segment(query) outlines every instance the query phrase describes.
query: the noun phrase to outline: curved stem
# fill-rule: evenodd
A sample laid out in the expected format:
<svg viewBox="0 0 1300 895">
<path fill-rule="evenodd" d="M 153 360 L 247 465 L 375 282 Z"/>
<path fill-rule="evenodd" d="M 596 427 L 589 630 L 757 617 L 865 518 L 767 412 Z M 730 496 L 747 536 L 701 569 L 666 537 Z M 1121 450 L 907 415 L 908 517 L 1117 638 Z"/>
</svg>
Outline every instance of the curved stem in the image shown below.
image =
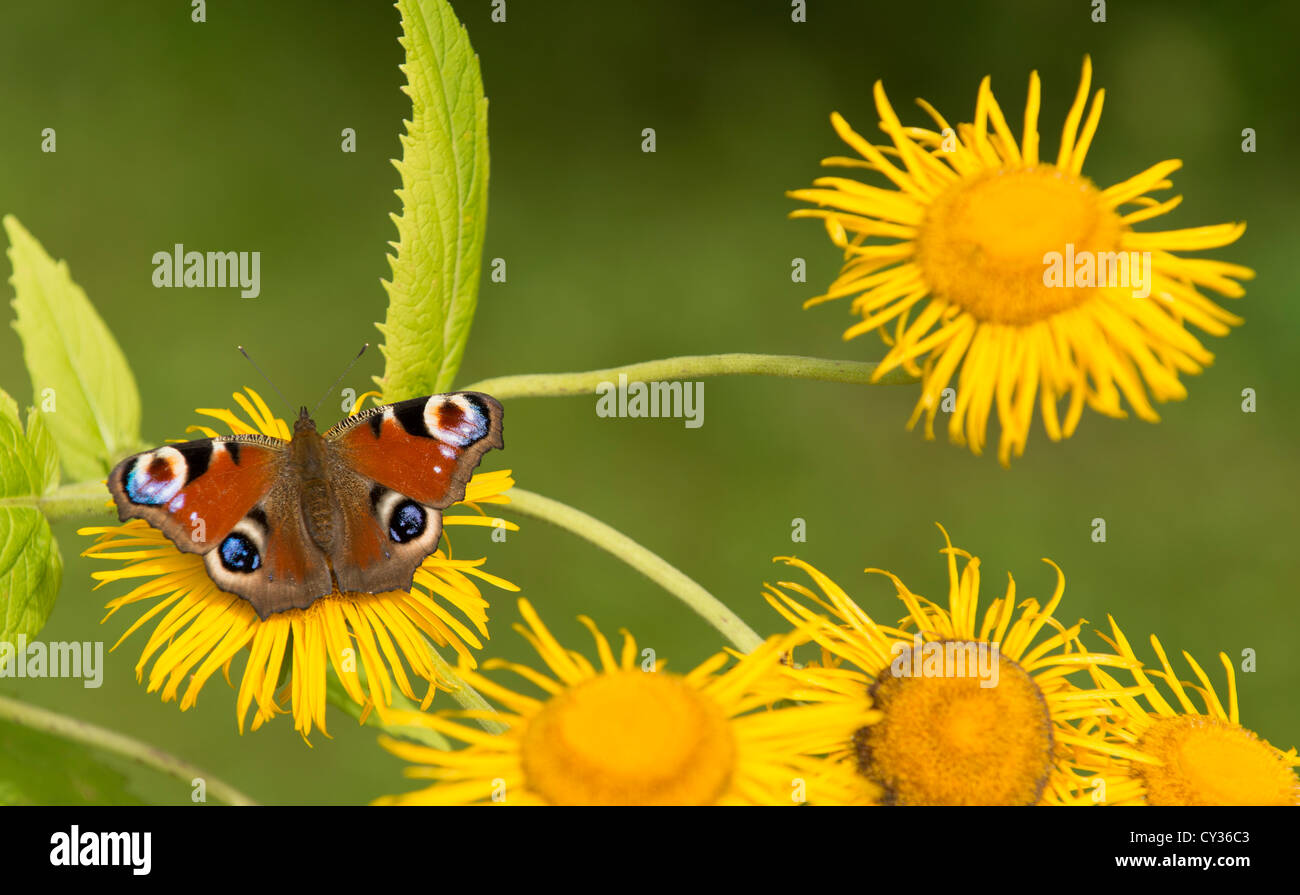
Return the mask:
<svg viewBox="0 0 1300 895">
<path fill-rule="evenodd" d="M 432 644 L 428 644 L 430 657 L 437 673 L 442 679 L 452 684 L 454 688 L 450 693 L 463 709 L 495 712 L 495 710 L 484 698 L 458 675 L 453 668 L 434 648 Z M 507 730 L 507 725 L 499 721 L 480 717 L 478 722 L 488 733 L 499 734 Z"/>
<path fill-rule="evenodd" d="M 774 355 L 742 353 L 681 356 L 592 371 L 548 374 L 529 374 L 489 378 L 470 385 L 466 389 L 486 392 L 500 399 L 526 397 L 590 394 L 602 383 L 617 382 L 620 373 L 632 381 L 664 381 L 728 375 L 765 375 L 857 384 L 893 384 L 916 383 L 916 379 L 897 368 L 875 379 L 878 363 L 835 360 L 789 355 Z"/>
<path fill-rule="evenodd" d="M 515 487 L 506 492 L 512 501 L 501 508 L 516 510 L 526 515 L 549 522 L 580 536 L 636 569 L 679 599 L 725 636 L 736 648 L 744 652 L 750 652 L 763 643 L 762 638 L 722 603 L 695 581 L 635 541 L 592 516 L 552 499 Z"/>
<path fill-rule="evenodd" d="M 0 718 L 39 731 L 119 755 L 179 780 L 190 786 L 195 778 L 202 778 L 208 791 L 216 798 L 230 805 L 252 806 L 258 804 L 240 791 L 196 767 L 154 746 L 101 727 L 12 699 L 0 695 Z"/>
<path fill-rule="evenodd" d="M 426 635 L 423 642 L 438 680 L 445 684 L 451 696 L 462 708 L 496 714 L 496 709 L 487 702 L 485 698 L 459 676 L 454 667 L 444 659 Z M 409 725 L 384 722 L 376 712 L 371 712 L 364 723 L 377 727 L 393 735 L 416 740 L 443 750 L 448 750 L 452 747 L 440 734 L 430 728 L 415 728 Z M 332 670 L 327 676 L 326 698 L 352 717 L 361 720 L 364 710 L 347 692 Z M 420 704 L 409 699 L 395 689 L 391 694 L 391 707 L 399 711 L 420 714 Z M 479 718 L 478 722 L 487 732 L 495 734 L 503 732 L 508 728 L 503 722 L 489 718 Z"/>
<path fill-rule="evenodd" d="M 112 515 L 112 506 L 108 492 L 102 479 L 62 486 L 47 495 L 0 498 L 0 507 L 31 507 L 39 509 L 51 521 L 62 519 Z"/>
</svg>

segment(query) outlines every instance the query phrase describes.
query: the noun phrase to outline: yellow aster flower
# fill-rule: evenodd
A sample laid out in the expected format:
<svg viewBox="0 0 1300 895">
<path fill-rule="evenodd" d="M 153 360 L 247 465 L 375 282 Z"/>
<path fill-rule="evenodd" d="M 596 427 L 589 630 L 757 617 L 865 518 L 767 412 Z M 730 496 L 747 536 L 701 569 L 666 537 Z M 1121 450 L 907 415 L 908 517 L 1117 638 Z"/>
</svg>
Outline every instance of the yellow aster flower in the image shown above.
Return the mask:
<svg viewBox="0 0 1300 895">
<path fill-rule="evenodd" d="M 1056 162 L 1040 159 L 1038 125 L 1040 81 L 1032 72 L 1021 141 L 1011 131 L 985 77 L 979 88 L 973 124 L 959 124 L 956 130 L 928 103 L 918 100 L 938 129 L 902 126 L 878 81 L 873 89 L 881 127 L 893 145 L 873 145 L 835 113 L 832 126 L 862 158 L 829 157 L 822 164 L 877 171 L 896 187 L 888 190 L 844 177 L 824 177 L 788 195 L 821 206 L 795 211 L 792 216 L 821 218 L 847 260 L 827 294 L 809 300 L 805 306 L 854 295 L 851 312 L 863 319 L 844 333 L 846 339 L 877 329 L 890 348 L 876 372 L 877 378 L 898 367 L 922 377 L 922 393 L 907 427 L 925 415 L 926 438 L 933 438 L 933 421 L 951 383 L 949 438 L 980 455 L 994 404 L 1001 429 L 998 454 L 1003 465 L 1024 451 L 1037 400 L 1047 435 L 1054 441 L 1073 434 L 1085 405 L 1107 416 L 1124 417 L 1121 397 L 1142 420 L 1159 420 L 1147 394 L 1161 402 L 1186 396 L 1179 373 L 1197 373 L 1214 358 L 1185 324 L 1220 337 L 1241 320 L 1206 297 L 1201 289 L 1237 299 L 1254 271 L 1240 265 L 1173 254 L 1227 246 L 1244 233 L 1244 222 L 1142 233 L 1133 227 L 1174 209 L 1182 196 L 1161 201 L 1146 194 L 1172 186 L 1167 176 L 1181 166 L 1180 160 L 1167 160 L 1103 190 L 1082 174 L 1083 162 L 1098 126 L 1105 91 L 1097 91 L 1083 120 L 1091 83 L 1091 62 L 1085 57 L 1081 82 L 1063 129 Z M 1063 421 L 1057 409 L 1060 399 L 1068 399 Z M 1138 276 L 1148 259 L 1150 277 Z"/>
<path fill-rule="evenodd" d="M 1296 748 L 1283 752 L 1240 724 L 1234 666 L 1225 653 L 1218 655 L 1229 679 L 1226 708 L 1206 673 L 1186 651 L 1182 654 L 1201 686 L 1179 681 L 1159 640 L 1154 635 L 1149 639 L 1160 661 L 1161 670 L 1132 668 L 1135 687 L 1121 688 L 1115 679 L 1099 668 L 1092 670 L 1098 685 L 1113 692 L 1114 712 L 1110 717 L 1090 719 L 1115 742 L 1110 760 L 1084 763 L 1096 777 L 1079 781 L 1080 789 L 1095 793 L 1098 801 L 1114 805 L 1300 805 L 1300 783 L 1293 768 L 1300 764 Z M 1105 638 L 1121 657 L 1137 661 L 1134 651 L 1112 617 L 1113 638 Z M 1162 681 L 1178 705 L 1166 699 L 1156 681 Z M 1187 690 L 1199 696 L 1201 708 L 1195 706 Z"/>
<path fill-rule="evenodd" d="M 163 534 L 140 519 L 122 524 L 84 528 L 78 533 L 97 537 L 84 556 L 113 562 L 121 567 L 92 573 L 97 588 L 119 581 L 135 581 L 131 591 L 108 602 L 104 622 L 123 607 L 142 602 L 150 605 L 113 646 L 113 650 L 138 629 L 157 619 L 135 670 L 141 682 L 148 664 L 148 692 L 161 691 L 163 701 L 179 700 L 181 711 L 190 709 L 210 676 L 220 668 L 229 684 L 232 661 L 248 649 L 235 707 L 241 733 L 253 705 L 252 730 L 284 711 L 276 691 L 283 676 L 296 729 L 305 737 L 317 726 L 326 736 L 326 676 L 330 667 L 354 702 L 385 717 L 393 701 L 393 688 L 427 707 L 440 680 L 428 651 L 426 637 L 439 647 L 449 646 L 472 668 L 473 653 L 487 637 L 487 603 L 473 578 L 512 592 L 518 587 L 481 569 L 486 560 L 453 559 L 441 547 L 417 569 L 411 591 L 330 594 L 306 608 L 274 613 L 263 622 L 248 601 L 218 589 L 207 574 L 201 555 L 181 552 Z M 475 474 L 461 503 L 475 514 L 444 514 L 443 525 L 492 525 L 494 521 L 478 505 L 509 503 L 504 492 L 514 485 L 509 470 Z M 287 440 L 291 434 L 283 419 L 275 418 L 257 392 L 233 395 L 251 423 L 226 409 L 198 409 L 228 426 L 232 434 L 261 434 Z M 205 426 L 191 426 L 186 431 L 217 438 L 217 432 Z M 412 676 L 428 683 L 424 693 L 415 692 Z"/>
<path fill-rule="evenodd" d="M 720 653 L 683 676 L 663 671 L 650 650 L 642 653 L 627 630 L 618 656 L 590 618 L 579 617 L 595 639 L 597 663 L 558 643 L 525 599 L 518 604 L 528 627 L 518 627 L 545 663 L 550 675 L 520 664 L 489 659 L 484 669 L 507 668 L 544 693 L 540 699 L 516 692 L 477 672 L 461 669 L 466 682 L 505 708 L 506 733 L 487 734 L 471 720 L 488 716 L 481 712 L 410 714 L 405 723 L 425 725 L 468 746 L 451 752 L 382 737 L 384 748 L 413 763 L 407 775 L 436 781 L 425 789 L 377 800 L 377 804 L 433 804 L 592 805 L 868 803 L 875 793 L 854 779 L 851 770 L 825 761 L 821 756 L 841 740 L 879 717 L 863 699 L 844 699 L 831 692 L 809 695 L 804 704 L 764 708 L 771 702 L 791 695 L 791 679 L 783 676 L 782 656 L 806 635 L 797 632 L 768 640 L 751 654 L 736 658 Z"/>
<path fill-rule="evenodd" d="M 980 559 L 952 545 L 944 530 L 949 582 L 947 608 L 911 592 L 896 575 L 876 568 L 865 571 L 889 577 L 909 614 L 895 627 L 878 624 L 831 579 L 806 562 L 786 556 L 777 560 L 806 571 L 821 593 L 790 580 L 767 586 L 767 601 L 793 624 L 811 628 L 813 640 L 822 648 L 821 664 L 800 670 L 808 689 L 831 688 L 875 705 L 882 719 L 840 742 L 830 757 L 856 769 L 864 784 L 882 787 L 886 803 L 902 805 L 1004 805 L 1065 804 L 1078 801 L 1069 770 L 1079 754 L 1090 754 L 1101 735 L 1079 732 L 1074 723 L 1107 710 L 1106 691 L 1076 687 L 1067 677 L 1097 664 L 1131 666 L 1131 659 L 1084 652 L 1077 641 L 1083 620 L 1067 627 L 1053 617 L 1064 594 L 1064 575 L 1049 559 L 1058 576 L 1055 591 L 1044 607 L 1031 598 L 1017 605 L 1015 581 L 1009 575 L 1006 593 L 979 615 Z"/>
</svg>

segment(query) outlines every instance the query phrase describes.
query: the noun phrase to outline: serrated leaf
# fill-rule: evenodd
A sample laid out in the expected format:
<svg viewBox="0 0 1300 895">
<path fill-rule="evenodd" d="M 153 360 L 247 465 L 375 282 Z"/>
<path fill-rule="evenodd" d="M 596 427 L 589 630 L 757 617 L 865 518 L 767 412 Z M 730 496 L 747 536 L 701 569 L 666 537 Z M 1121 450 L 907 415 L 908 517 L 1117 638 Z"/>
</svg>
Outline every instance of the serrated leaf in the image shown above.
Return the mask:
<svg viewBox="0 0 1300 895">
<path fill-rule="evenodd" d="M 121 349 L 81 288 L 72 279 L 65 261 L 55 262 L 11 214 L 2 220 L 8 235 L 17 318 L 13 324 L 23 343 L 24 358 L 38 404 L 52 396 L 55 408 L 45 419 L 67 476 L 77 481 L 104 477 L 115 461 L 139 445 L 140 403 L 137 385 Z"/>
<path fill-rule="evenodd" d="M 59 458 L 56 446 L 44 416 L 37 408 L 32 407 L 28 409 L 26 425 L 26 434 L 36 460 L 42 462 L 43 467 L 39 474 L 43 483 L 41 494 L 48 494 L 58 487 L 60 480 Z"/>
<path fill-rule="evenodd" d="M 87 747 L 15 724 L 0 722 L 0 805 L 140 805 L 142 800 L 128 792 L 124 775 L 99 762 Z"/>
<path fill-rule="evenodd" d="M 51 467 L 57 467 L 53 443 L 35 411 L 29 412 L 27 432 L 22 429 L 14 400 L 0 389 L 0 642 L 14 643 L 19 635 L 34 636 L 44 625 L 57 595 L 62 573 L 62 559 L 46 518 L 36 506 L 6 505 L 6 499 L 36 497 L 46 492 L 50 484 Z"/>
<path fill-rule="evenodd" d="M 377 325 L 384 337 L 385 372 L 377 381 L 387 402 L 449 390 L 460 363 L 476 307 L 485 226 L 488 173 L 487 110 L 479 65 L 466 33 L 446 0 L 399 0 L 406 62 L 403 66 L 414 111 L 402 138 L 403 160 L 394 162 L 401 175 L 402 214 L 393 216 L 397 227 L 396 255 L 388 255 L 393 277 L 384 284 L 390 299 L 385 322 Z"/>
</svg>

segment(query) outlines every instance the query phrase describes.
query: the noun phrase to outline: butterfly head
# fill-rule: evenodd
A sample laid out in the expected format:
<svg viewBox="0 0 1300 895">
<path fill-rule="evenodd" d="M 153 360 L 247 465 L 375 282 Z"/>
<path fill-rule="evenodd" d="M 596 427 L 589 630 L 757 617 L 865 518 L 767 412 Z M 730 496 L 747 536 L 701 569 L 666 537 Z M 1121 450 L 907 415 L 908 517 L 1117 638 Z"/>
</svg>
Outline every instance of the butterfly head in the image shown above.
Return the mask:
<svg viewBox="0 0 1300 895">
<path fill-rule="evenodd" d="M 300 414 L 294 425 L 294 434 L 297 435 L 308 431 L 312 432 L 316 432 L 316 427 L 306 406 L 302 406 L 300 410 Z"/>
</svg>

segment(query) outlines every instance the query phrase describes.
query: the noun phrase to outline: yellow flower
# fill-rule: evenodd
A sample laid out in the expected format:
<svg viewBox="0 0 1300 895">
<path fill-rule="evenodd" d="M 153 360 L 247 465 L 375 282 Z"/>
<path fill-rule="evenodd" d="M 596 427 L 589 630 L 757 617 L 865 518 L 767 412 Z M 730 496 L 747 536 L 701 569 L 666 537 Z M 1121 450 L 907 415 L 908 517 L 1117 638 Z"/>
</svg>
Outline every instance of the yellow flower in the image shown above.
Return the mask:
<svg viewBox="0 0 1300 895">
<path fill-rule="evenodd" d="M 793 692 L 781 658 L 803 635 L 798 632 L 770 639 L 752 653 L 733 661 L 722 652 L 683 676 L 663 671 L 650 650 L 639 652 L 632 635 L 625 630 L 619 656 L 589 618 L 578 617 L 596 641 L 597 664 L 558 643 L 525 599 L 518 604 L 528 627 L 518 627 L 549 668 L 550 675 L 519 664 L 489 659 L 484 668 L 507 668 L 545 693 L 541 700 L 513 691 L 474 671 L 461 669 L 466 682 L 507 709 L 502 717 L 483 712 L 409 714 L 403 722 L 426 726 L 469 746 L 449 752 L 382 737 L 384 748 L 413 763 L 407 776 L 432 779 L 432 786 L 403 795 L 380 798 L 376 804 L 693 804 L 867 803 L 874 794 L 852 778 L 852 773 L 819 757 L 839 740 L 878 717 L 862 699 L 845 699 L 828 692 L 812 696 L 804 704 L 765 709 L 766 704 Z M 472 718 L 496 717 L 510 726 L 504 733 L 491 735 L 473 724 Z"/>
<path fill-rule="evenodd" d="M 862 158 L 829 157 L 822 164 L 877 171 L 897 187 L 891 191 L 843 177 L 824 177 L 790 196 L 822 206 L 795 211 L 792 216 L 821 218 L 847 261 L 829 291 L 804 306 L 853 295 L 852 312 L 863 319 L 844 333 L 846 340 L 877 328 L 890 349 L 875 373 L 877 379 L 896 367 L 922 377 L 922 393 L 907 427 L 925 415 L 926 438 L 933 438 L 934 417 L 947 398 L 950 440 L 981 454 L 994 404 L 1001 428 L 998 456 L 1004 466 L 1024 451 L 1037 399 L 1045 430 L 1053 441 L 1073 434 L 1085 405 L 1106 416 L 1125 417 L 1121 396 L 1142 420 L 1159 420 L 1146 392 L 1160 402 L 1186 396 L 1178 374 L 1199 372 L 1214 359 L 1185 324 L 1220 337 L 1241 320 L 1213 303 L 1197 287 L 1236 299 L 1253 270 L 1225 262 L 1180 257 L 1173 252 L 1217 248 L 1234 242 L 1245 230 L 1244 222 L 1140 233 L 1132 227 L 1176 208 L 1182 196 L 1160 201 L 1145 194 L 1172 186 L 1167 178 L 1182 162 L 1169 159 L 1102 191 L 1080 172 L 1099 121 L 1105 91 L 1097 91 L 1081 130 L 1092 70 L 1085 57 L 1081 82 L 1064 126 L 1056 163 L 1040 160 L 1037 124 L 1041 87 L 1036 71 L 1030 78 L 1023 134 L 1018 145 L 985 78 L 979 87 L 974 124 L 959 124 L 955 132 L 930 104 L 917 100 L 939 129 L 902 126 L 878 81 L 873 89 L 881 126 L 893 145 L 874 146 L 834 113 L 833 128 Z M 1063 421 L 1057 412 L 1060 399 L 1069 398 Z"/>
<path fill-rule="evenodd" d="M 1099 668 L 1092 671 L 1099 686 L 1112 691 L 1114 710 L 1110 717 L 1093 719 L 1092 724 L 1103 730 L 1114 743 L 1110 760 L 1087 762 L 1085 768 L 1097 776 L 1078 780 L 1080 789 L 1094 794 L 1094 800 L 1114 805 L 1300 805 L 1300 784 L 1293 770 L 1300 762 L 1295 748 L 1283 752 L 1240 724 L 1234 667 L 1225 653 L 1218 655 L 1228 678 L 1228 700 L 1226 709 L 1205 672 L 1186 651 L 1182 653 L 1201 686 L 1179 681 L 1159 640 L 1153 635 L 1150 640 L 1163 670 L 1132 668 L 1136 686 L 1122 689 L 1116 680 Z M 1134 651 L 1112 617 L 1113 638 L 1105 638 L 1121 657 L 1137 661 Z M 1163 681 L 1177 702 L 1177 708 L 1164 698 L 1155 680 Z M 1199 696 L 1204 711 L 1199 711 L 1188 696 L 1189 688 Z"/>
<path fill-rule="evenodd" d="M 812 639 L 822 647 L 822 663 L 799 671 L 810 688 L 829 687 L 876 706 L 883 718 L 839 743 L 831 758 L 856 769 L 865 785 L 882 787 L 885 803 L 903 805 L 1025 805 L 1078 803 L 1069 769 L 1077 754 L 1090 754 L 1101 735 L 1080 733 L 1074 722 L 1106 710 L 1105 691 L 1078 688 L 1067 676 L 1100 663 L 1129 667 L 1130 659 L 1083 652 L 1077 641 L 1083 620 L 1067 628 L 1053 616 L 1064 594 L 1064 576 L 1055 564 L 1058 580 L 1054 594 L 1041 609 L 1038 600 L 1025 600 L 1017 617 L 1015 583 L 1010 576 L 1006 593 L 978 616 L 980 560 L 951 545 L 945 532 L 949 587 L 947 609 L 911 592 L 896 575 L 875 568 L 865 571 L 890 577 L 909 614 L 895 628 L 878 624 L 832 580 L 806 562 L 786 557 L 777 560 L 806 571 L 822 593 L 794 581 L 768 585 L 767 601 L 793 624 L 812 627 Z M 959 571 L 958 557 L 968 561 Z"/>
<path fill-rule="evenodd" d="M 239 730 L 243 731 L 249 709 L 256 703 L 252 730 L 284 711 L 275 692 L 284 673 L 289 674 L 287 689 L 296 728 L 305 739 L 315 725 L 326 735 L 326 670 L 331 667 L 350 699 L 384 718 L 393 702 L 393 682 L 402 694 L 427 706 L 440 680 L 424 638 L 455 650 L 461 661 L 473 665 L 473 653 L 487 636 L 487 603 L 472 577 L 512 592 L 518 587 L 481 569 L 485 560 L 453 559 L 440 548 L 416 571 L 413 590 L 374 594 L 334 592 L 307 607 L 273 614 L 263 621 L 246 600 L 218 589 L 207 575 L 201 555 L 179 551 L 163 534 L 139 519 L 124 524 L 84 528 L 79 533 L 98 537 L 83 555 L 120 564 L 120 568 L 92 573 L 99 586 L 123 580 L 138 581 L 130 592 L 107 602 L 105 621 L 123 607 L 143 601 L 152 604 L 112 647 L 160 616 L 136 666 L 137 679 L 143 681 L 148 662 L 148 693 L 161 689 L 164 702 L 176 699 L 183 683 L 180 710 L 192 707 L 206 681 L 220 668 L 229 683 L 231 661 L 247 647 L 248 655 L 235 704 Z M 257 392 L 233 395 L 252 423 L 227 410 L 202 409 L 198 412 L 224 422 L 234 434 L 261 434 L 287 440 L 291 435 L 284 421 L 273 416 Z M 478 504 L 504 504 L 513 481 L 508 470 L 474 475 L 462 503 L 476 514 L 444 514 L 443 526 L 493 524 Z M 429 683 L 425 693 L 417 696 L 402 660 L 414 676 Z M 217 431 L 194 425 L 186 431 L 217 438 Z"/>
</svg>

